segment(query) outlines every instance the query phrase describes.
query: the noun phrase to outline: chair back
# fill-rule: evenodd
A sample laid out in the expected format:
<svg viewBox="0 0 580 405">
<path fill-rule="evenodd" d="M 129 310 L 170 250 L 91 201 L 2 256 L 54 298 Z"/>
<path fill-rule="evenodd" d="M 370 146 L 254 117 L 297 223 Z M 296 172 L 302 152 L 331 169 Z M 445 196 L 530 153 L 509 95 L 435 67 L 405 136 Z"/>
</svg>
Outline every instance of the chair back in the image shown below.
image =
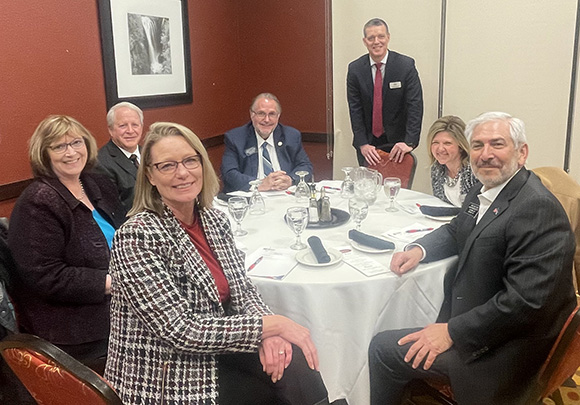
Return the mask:
<svg viewBox="0 0 580 405">
<path fill-rule="evenodd" d="M 537 394 L 533 396 L 531 403 L 537 403 L 535 401 L 549 396 L 564 383 L 567 379 L 573 375 L 580 366 L 580 316 L 579 307 L 576 307 L 565 323 L 542 368 L 539 375 L 538 384 L 535 391 Z"/>
<path fill-rule="evenodd" d="M 389 159 L 389 153 L 379 149 L 376 150 L 381 158 L 381 160 L 378 164 L 368 165 L 369 168 L 376 170 L 382 174 L 383 178 L 390 177 L 397 177 L 401 179 L 401 188 L 411 189 L 416 168 L 416 157 L 412 152 L 405 154 L 402 163 L 396 163 Z"/>
<path fill-rule="evenodd" d="M 122 405 L 122 402 L 114 390 L 106 381 L 93 371 L 52 344 L 34 335 L 22 334 L 16 334 L 8 336 L 0 342 L 0 352 L 6 362 L 38 403 L 45 405 L 79 405 Z"/>
</svg>

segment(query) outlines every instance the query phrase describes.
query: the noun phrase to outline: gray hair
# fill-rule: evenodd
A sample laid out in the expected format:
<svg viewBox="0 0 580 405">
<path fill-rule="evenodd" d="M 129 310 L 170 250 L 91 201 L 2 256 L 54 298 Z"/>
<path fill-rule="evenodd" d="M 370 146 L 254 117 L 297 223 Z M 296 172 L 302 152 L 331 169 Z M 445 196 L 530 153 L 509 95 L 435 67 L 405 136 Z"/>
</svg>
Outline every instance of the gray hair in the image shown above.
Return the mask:
<svg viewBox="0 0 580 405">
<path fill-rule="evenodd" d="M 280 102 L 276 96 L 270 93 L 265 92 L 267 93 L 262 93 L 258 95 L 253 99 L 250 107 L 250 111 L 252 112 L 257 101 L 261 98 L 269 99 L 272 100 L 276 102 L 277 106 L 278 113 L 281 113 L 281 106 Z"/>
<path fill-rule="evenodd" d="M 129 102 L 120 102 L 110 108 L 107 114 L 106 118 L 108 127 L 111 128 L 114 126 L 115 120 L 115 114 L 118 109 L 123 108 L 128 108 L 136 112 L 139 116 L 141 124 L 142 125 L 144 120 L 143 111 L 137 106 Z"/>
<path fill-rule="evenodd" d="M 389 34 L 389 29 L 387 23 L 383 20 L 379 18 L 373 18 L 366 23 L 363 28 L 363 37 L 366 38 L 366 29 L 373 26 L 385 26 L 387 34 Z"/>
<path fill-rule="evenodd" d="M 508 123 L 510 128 L 510 135 L 516 149 L 520 148 L 522 145 L 527 143 L 527 141 L 524 122 L 520 119 L 513 117 L 509 114 L 504 112 L 487 112 L 480 115 L 468 122 L 465 131 L 465 135 L 469 143 L 476 127 L 482 124 L 493 121 L 504 121 Z"/>
</svg>

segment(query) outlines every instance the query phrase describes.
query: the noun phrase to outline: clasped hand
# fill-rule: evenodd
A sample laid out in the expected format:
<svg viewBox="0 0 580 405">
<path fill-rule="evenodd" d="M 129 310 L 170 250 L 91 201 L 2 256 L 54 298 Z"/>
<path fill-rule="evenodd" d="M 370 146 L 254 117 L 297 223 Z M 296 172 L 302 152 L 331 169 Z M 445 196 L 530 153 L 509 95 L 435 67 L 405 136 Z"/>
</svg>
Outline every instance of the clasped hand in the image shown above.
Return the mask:
<svg viewBox="0 0 580 405">
<path fill-rule="evenodd" d="M 287 175 L 285 171 L 276 171 L 271 173 L 263 179 L 258 189 L 260 191 L 266 191 L 277 190 L 279 191 L 288 189 L 292 185 L 292 181 L 291 177 Z"/>
</svg>

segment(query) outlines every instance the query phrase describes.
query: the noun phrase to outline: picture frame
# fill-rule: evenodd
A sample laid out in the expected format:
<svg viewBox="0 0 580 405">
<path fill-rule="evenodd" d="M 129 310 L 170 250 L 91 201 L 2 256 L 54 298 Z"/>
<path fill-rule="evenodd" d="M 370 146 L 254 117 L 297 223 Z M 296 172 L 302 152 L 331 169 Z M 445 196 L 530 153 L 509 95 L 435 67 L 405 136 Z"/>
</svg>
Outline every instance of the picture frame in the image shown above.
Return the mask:
<svg viewBox="0 0 580 405">
<path fill-rule="evenodd" d="M 193 102 L 187 0 L 98 0 L 99 16 L 107 109 L 122 101 L 128 101 L 137 105 L 141 108 L 150 108 L 189 103 Z"/>
</svg>

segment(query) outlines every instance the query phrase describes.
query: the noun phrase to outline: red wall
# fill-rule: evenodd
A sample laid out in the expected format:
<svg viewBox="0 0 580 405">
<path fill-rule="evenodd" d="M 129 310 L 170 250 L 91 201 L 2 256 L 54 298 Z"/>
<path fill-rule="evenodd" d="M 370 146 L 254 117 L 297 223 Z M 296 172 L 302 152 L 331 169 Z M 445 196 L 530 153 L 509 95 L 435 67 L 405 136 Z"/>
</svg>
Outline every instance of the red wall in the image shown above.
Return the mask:
<svg viewBox="0 0 580 405">
<path fill-rule="evenodd" d="M 202 139 L 220 134 L 247 121 L 249 103 L 254 96 L 263 91 L 272 92 L 280 98 L 283 108 L 281 121 L 307 132 L 326 132 L 325 76 L 325 0 L 213 0 L 188 2 L 192 68 L 193 104 L 145 110 L 145 125 L 161 120 L 178 122 L 189 127 Z M 105 118 L 106 109 L 97 2 L 60 0 L 44 1 L 3 1 L 1 5 L 0 26 L 0 185 L 26 179 L 31 176 L 27 155 L 27 141 L 37 124 L 49 114 L 66 114 L 75 117 L 95 135 L 99 147 L 108 140 Z M 0 203 L 0 216 L 8 215 L 12 202 Z"/>
</svg>

